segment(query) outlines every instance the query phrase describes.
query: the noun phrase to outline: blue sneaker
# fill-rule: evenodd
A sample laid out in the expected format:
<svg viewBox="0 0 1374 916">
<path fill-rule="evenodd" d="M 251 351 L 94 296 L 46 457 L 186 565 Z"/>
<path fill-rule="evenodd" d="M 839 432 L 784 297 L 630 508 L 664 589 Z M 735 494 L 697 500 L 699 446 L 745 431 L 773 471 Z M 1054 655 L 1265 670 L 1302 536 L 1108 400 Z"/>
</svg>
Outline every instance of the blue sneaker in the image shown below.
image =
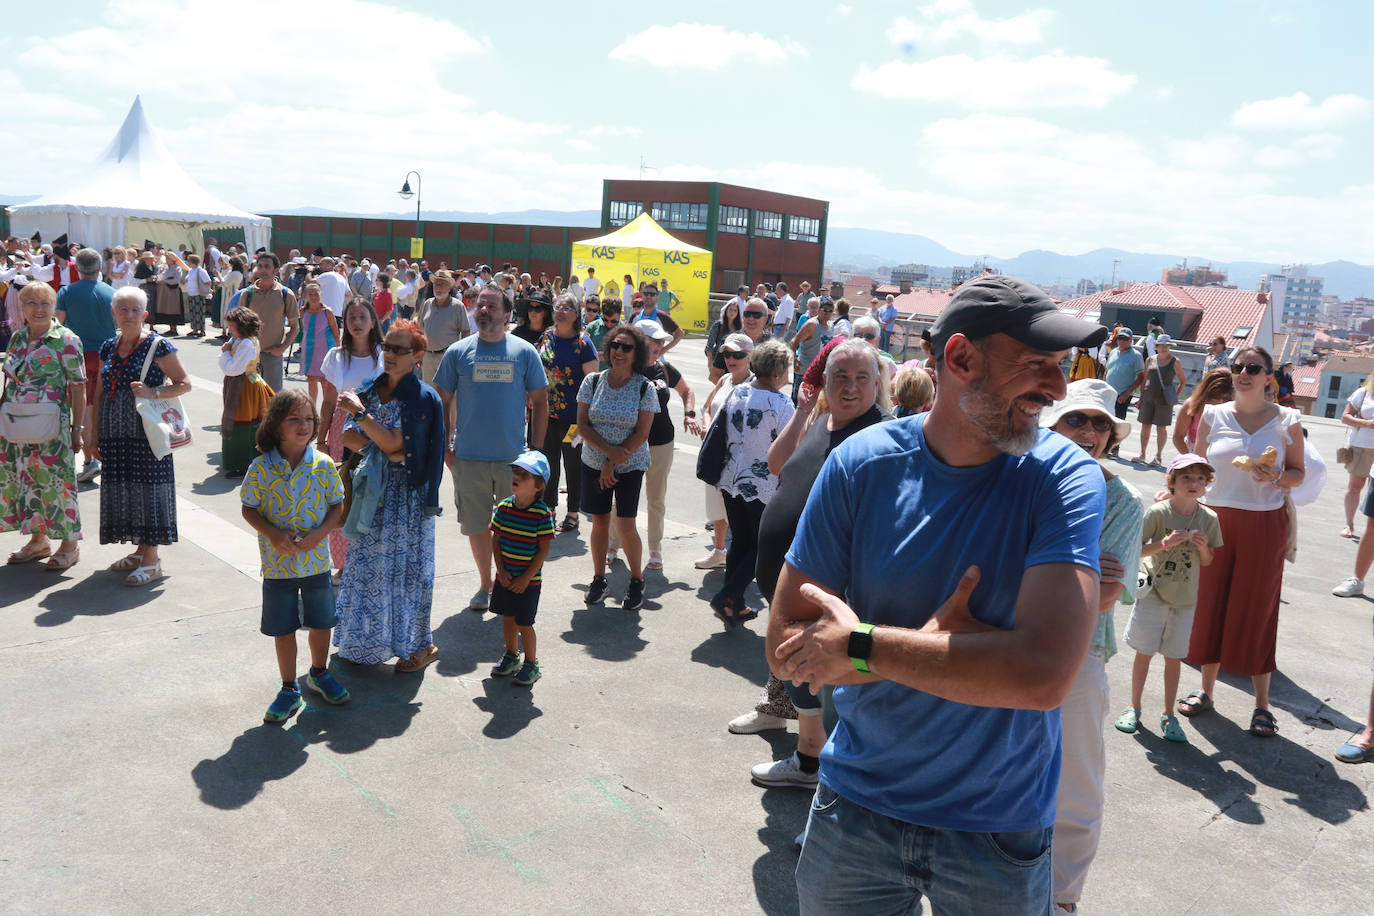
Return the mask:
<svg viewBox="0 0 1374 916">
<path fill-rule="evenodd" d="M 283 687 L 264 714 L 264 723 L 273 724 L 282 722 L 289 718 L 301 709 L 304 704 L 299 691 Z"/>
<path fill-rule="evenodd" d="M 502 677 L 509 676 L 516 673 L 520 668 L 520 654 L 507 651 L 503 655 L 499 663 L 491 669 L 491 675 L 497 677 Z"/>
<path fill-rule="evenodd" d="M 523 664 L 513 680 L 514 685 L 527 686 L 531 685 L 541 677 L 541 670 L 538 664 L 527 660 Z"/>
<path fill-rule="evenodd" d="M 351 697 L 348 690 L 340 683 L 328 669 L 317 676 L 309 673 L 306 678 L 306 684 L 312 689 L 321 694 L 325 701 L 334 705 L 340 705 L 348 702 Z"/>
</svg>

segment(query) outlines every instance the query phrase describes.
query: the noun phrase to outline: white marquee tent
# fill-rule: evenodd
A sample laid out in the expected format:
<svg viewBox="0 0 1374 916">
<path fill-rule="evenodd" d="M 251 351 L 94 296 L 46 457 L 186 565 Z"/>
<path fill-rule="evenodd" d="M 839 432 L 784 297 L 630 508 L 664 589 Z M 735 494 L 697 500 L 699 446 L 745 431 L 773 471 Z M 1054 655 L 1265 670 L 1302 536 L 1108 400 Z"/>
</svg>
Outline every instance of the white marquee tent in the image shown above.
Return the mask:
<svg viewBox="0 0 1374 916">
<path fill-rule="evenodd" d="M 146 238 L 173 248 L 183 241 L 196 251 L 202 251 L 201 230 L 242 227 L 249 252 L 270 244 L 271 220 L 239 209 L 213 196 L 182 169 L 155 133 L 137 96 L 114 140 L 77 182 L 58 193 L 48 194 L 32 202 L 9 207 L 11 233 L 24 238 L 38 231 L 46 242 L 65 234 L 73 241 L 98 249 L 114 245 L 140 245 Z"/>
</svg>

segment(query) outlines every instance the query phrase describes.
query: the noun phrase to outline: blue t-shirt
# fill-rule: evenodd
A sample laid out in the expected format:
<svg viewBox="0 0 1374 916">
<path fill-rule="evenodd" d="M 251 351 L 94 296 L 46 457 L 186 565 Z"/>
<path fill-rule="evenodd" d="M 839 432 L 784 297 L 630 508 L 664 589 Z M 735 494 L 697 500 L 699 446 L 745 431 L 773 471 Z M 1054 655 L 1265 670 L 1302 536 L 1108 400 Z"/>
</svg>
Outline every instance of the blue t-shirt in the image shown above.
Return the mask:
<svg viewBox="0 0 1374 916">
<path fill-rule="evenodd" d="M 1113 350 L 1108 357 L 1105 379 L 1119 395 L 1125 392 L 1135 381 L 1138 375 L 1145 367 L 1144 359 L 1138 351 L 1133 348 L 1125 351 Z"/>
<path fill-rule="evenodd" d="M 879 312 L 879 317 L 882 322 L 883 330 L 890 331 L 894 329 L 896 320 L 899 314 L 898 310 L 894 304 L 889 303 L 882 308 Z"/>
<path fill-rule="evenodd" d="M 526 405 L 528 392 L 548 387 L 545 371 L 537 351 L 531 344 L 507 334 L 501 342 L 486 342 L 473 334 L 449 346 L 435 375 L 435 386 L 456 395 L 457 415 L 454 442 L 455 457 L 468 460 L 502 462 L 512 461 L 525 449 Z"/>
<path fill-rule="evenodd" d="M 862 621 L 918 629 L 951 594 L 968 566 L 979 565 L 983 575 L 969 602 L 974 618 L 1001 628 L 1014 628 L 1016 600 L 1024 570 L 1042 564 L 1075 563 L 1097 570 L 1105 488 L 1101 469 L 1083 449 L 1056 433 L 1043 431 L 1039 443 L 1026 456 L 1001 455 L 980 466 L 955 468 L 940 462 L 925 446 L 922 427 L 929 413 L 872 426 L 852 436 L 832 452 L 814 484 L 786 562 L 842 595 Z M 958 831 L 1006 832 L 1042 829 L 1054 823 L 1060 762 L 1060 713 L 971 706 L 950 701 L 889 681 L 835 688 L 834 699 L 839 721 L 821 754 L 821 779 L 832 789 L 862 806 L 908 823 Z"/>
<path fill-rule="evenodd" d="M 64 325 L 81 339 L 83 351 L 98 351 L 102 343 L 115 335 L 116 331 L 112 313 L 113 287 L 101 281 L 80 280 L 58 291 L 56 310 L 65 312 Z"/>
</svg>

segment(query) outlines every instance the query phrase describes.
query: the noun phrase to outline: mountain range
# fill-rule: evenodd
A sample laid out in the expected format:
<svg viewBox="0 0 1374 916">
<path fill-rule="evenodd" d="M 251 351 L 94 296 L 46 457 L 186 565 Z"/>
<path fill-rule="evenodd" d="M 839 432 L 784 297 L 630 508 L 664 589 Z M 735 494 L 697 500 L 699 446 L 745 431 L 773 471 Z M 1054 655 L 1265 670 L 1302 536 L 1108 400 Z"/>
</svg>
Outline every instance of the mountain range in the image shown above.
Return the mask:
<svg viewBox="0 0 1374 916">
<path fill-rule="evenodd" d="M 935 275 L 948 275 L 949 267 L 970 265 L 981 261 L 1003 272 L 1046 286 L 1057 282 L 1071 287 L 1084 277 L 1100 284 L 1111 281 L 1115 258 L 1115 276 L 1118 281 L 1159 281 L 1162 271 L 1186 261 L 1193 266 L 1211 266 L 1228 274 L 1228 282 L 1242 289 L 1257 287 L 1263 275 L 1280 271 L 1279 263 L 1252 261 L 1225 262 L 1193 254 L 1140 253 L 1105 247 L 1073 256 L 1035 248 L 1008 259 L 958 253 L 923 235 L 831 226 L 827 233 L 826 268 L 845 268 L 861 274 L 905 263 L 926 264 Z M 466 211 L 425 211 L 424 218 L 436 220 L 507 223 L 596 228 L 600 221 L 600 210 L 525 210 L 493 213 Z M 1362 296 L 1374 296 L 1374 267 L 1343 260 L 1308 265 L 1312 275 L 1324 278 L 1324 293 L 1347 299 Z M 275 211 L 287 215 L 335 217 L 359 216 L 323 208 L 309 207 Z M 0 205 L 24 203 L 35 198 L 0 195 Z M 408 212 L 394 212 L 363 215 L 373 218 L 407 218 Z"/>
</svg>

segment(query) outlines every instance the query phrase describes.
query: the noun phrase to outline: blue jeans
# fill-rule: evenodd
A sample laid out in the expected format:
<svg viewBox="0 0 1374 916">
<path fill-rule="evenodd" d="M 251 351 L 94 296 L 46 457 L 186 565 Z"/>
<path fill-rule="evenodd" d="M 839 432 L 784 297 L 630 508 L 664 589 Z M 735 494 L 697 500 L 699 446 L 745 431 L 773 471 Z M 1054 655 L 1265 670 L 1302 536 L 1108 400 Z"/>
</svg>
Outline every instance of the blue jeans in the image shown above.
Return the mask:
<svg viewBox="0 0 1374 916">
<path fill-rule="evenodd" d="M 880 336 L 879 349 L 883 351 L 890 351 L 891 339 L 895 329 L 880 329 Z"/>
<path fill-rule="evenodd" d="M 918 913 L 922 896 L 929 898 L 931 911 L 938 916 L 967 916 L 1051 914 L 1051 828 L 1011 833 L 976 833 L 921 827 L 879 814 L 845 799 L 820 782 L 812 806 L 795 878 L 802 916 L 863 913 L 867 916 Z"/>
</svg>

